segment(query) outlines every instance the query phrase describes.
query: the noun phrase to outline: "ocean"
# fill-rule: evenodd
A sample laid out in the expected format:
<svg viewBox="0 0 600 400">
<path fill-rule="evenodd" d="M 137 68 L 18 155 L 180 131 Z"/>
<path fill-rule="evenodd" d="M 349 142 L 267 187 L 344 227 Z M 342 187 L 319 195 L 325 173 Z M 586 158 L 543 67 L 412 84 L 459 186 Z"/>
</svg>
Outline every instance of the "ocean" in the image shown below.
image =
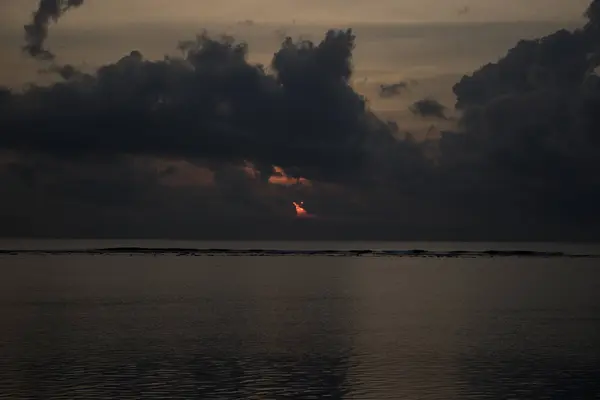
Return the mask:
<svg viewBox="0 0 600 400">
<path fill-rule="evenodd" d="M 192 399 L 600 399 L 600 247 L 591 245 L 483 243 L 222 243 L 143 241 L 34 241 L 0 240 L 0 398 L 15 399 L 151 399 L 155 398 Z"/>
</svg>

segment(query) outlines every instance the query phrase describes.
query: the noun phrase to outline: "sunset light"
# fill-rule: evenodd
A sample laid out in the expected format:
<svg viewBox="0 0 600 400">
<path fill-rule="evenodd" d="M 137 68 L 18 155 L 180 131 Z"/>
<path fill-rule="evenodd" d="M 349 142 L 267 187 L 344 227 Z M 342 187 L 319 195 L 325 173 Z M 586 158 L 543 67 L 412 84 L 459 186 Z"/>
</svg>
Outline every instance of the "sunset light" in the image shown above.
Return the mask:
<svg viewBox="0 0 600 400">
<path fill-rule="evenodd" d="M 269 179 L 269 183 L 274 184 L 285 186 L 301 185 L 305 185 L 309 186 L 311 182 L 302 177 L 295 178 L 288 176 L 282 168 L 274 165 L 274 173 Z"/>
<path fill-rule="evenodd" d="M 304 202 L 302 201 L 299 203 L 293 202 L 294 207 L 295 205 L 296 213 L 297 217 L 302 218 L 306 218 L 312 216 L 303 208 Z"/>
<path fill-rule="evenodd" d="M 0 311 L 0 398 L 137 398 L 276 399 L 280 398 L 367 399 L 600 399 L 600 211 L 600 0 L 74 0 L 0 0 Z"/>
</svg>

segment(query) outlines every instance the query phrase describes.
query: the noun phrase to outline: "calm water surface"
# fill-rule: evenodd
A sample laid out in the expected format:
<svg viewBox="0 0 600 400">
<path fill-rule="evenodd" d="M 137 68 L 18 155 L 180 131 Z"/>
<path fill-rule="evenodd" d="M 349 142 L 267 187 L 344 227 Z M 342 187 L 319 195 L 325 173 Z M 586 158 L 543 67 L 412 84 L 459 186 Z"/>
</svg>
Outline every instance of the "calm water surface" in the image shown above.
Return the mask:
<svg viewBox="0 0 600 400">
<path fill-rule="evenodd" d="M 27 256 L 0 256 L 0 397 L 13 399 L 180 398 L 223 399 L 589 399 L 600 398 L 600 266 L 597 259 L 491 258 L 440 259 L 434 258 L 266 257 L 193 257 L 125 255 Z"/>
</svg>

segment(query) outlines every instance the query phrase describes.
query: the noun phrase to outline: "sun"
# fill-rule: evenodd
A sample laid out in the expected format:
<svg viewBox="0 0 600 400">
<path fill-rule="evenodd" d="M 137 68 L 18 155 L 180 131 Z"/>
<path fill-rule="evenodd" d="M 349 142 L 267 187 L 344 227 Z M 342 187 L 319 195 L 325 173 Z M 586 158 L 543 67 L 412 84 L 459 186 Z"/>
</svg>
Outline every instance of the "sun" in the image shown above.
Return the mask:
<svg viewBox="0 0 600 400">
<path fill-rule="evenodd" d="M 296 213 L 297 217 L 302 218 L 310 217 L 308 213 L 303 207 L 304 202 L 302 201 L 298 203 L 297 202 L 293 202 L 294 207 L 295 205 Z"/>
</svg>

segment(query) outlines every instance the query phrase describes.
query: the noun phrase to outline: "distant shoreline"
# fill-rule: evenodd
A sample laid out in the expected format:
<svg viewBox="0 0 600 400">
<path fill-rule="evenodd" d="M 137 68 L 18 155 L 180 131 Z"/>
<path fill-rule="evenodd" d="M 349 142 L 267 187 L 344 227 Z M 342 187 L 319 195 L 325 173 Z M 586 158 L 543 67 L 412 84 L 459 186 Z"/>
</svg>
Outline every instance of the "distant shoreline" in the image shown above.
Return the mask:
<svg viewBox="0 0 600 400">
<path fill-rule="evenodd" d="M 0 250 L 0 255 L 10 255 L 15 256 L 24 255 L 153 255 L 202 256 L 318 256 L 357 257 L 361 256 L 382 257 L 425 257 L 444 258 L 519 257 L 542 258 L 600 258 L 600 254 L 579 254 L 560 252 L 551 252 L 528 250 L 486 250 L 482 251 L 470 250 L 459 250 L 443 251 L 416 249 L 398 250 L 356 249 L 337 250 L 333 249 L 306 250 L 292 249 L 245 249 L 223 248 L 163 248 L 133 247 L 112 247 L 110 248 L 71 249 L 49 249 L 45 250 L 35 249 L 16 249 Z"/>
</svg>

